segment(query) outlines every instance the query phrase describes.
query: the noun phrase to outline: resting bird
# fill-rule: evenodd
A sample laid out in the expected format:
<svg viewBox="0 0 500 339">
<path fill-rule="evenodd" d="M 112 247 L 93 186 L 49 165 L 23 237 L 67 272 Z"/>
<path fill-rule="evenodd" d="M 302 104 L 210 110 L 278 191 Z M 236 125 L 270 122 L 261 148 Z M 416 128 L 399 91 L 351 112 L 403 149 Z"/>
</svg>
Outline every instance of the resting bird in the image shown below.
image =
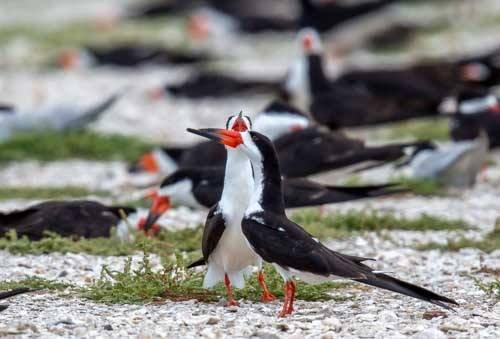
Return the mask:
<svg viewBox="0 0 500 339">
<path fill-rule="evenodd" d="M 135 226 L 134 220 L 138 219 L 137 228 L 142 230 L 145 220 L 138 218 L 138 209 L 125 206 L 107 206 L 97 202 L 88 200 L 75 200 L 73 201 L 49 201 L 36 204 L 22 210 L 0 213 L 0 237 L 10 230 L 15 230 L 19 237 L 25 236 L 32 240 L 40 240 L 45 236 L 45 232 L 55 233 L 63 237 L 86 238 L 111 237 L 111 228 L 116 227 L 118 237 L 125 240 L 129 238 L 129 226 Z M 161 227 L 157 225 L 150 225 L 151 234 L 157 233 Z M 122 214 L 126 216 L 128 220 L 122 220 Z M 171 207 L 166 205 L 165 210 Z"/>
<path fill-rule="evenodd" d="M 51 105 L 44 106 L 30 110 L 23 110 L 14 108 L 3 110 L 7 111 L 11 114 L 0 114 L 0 141 L 5 140 L 18 133 L 24 132 L 45 131 L 62 131 L 74 129 L 81 129 L 86 127 L 91 123 L 99 119 L 103 113 L 110 109 L 122 95 L 121 92 L 112 95 L 102 101 L 87 108 L 83 108 L 67 104 Z"/>
</svg>

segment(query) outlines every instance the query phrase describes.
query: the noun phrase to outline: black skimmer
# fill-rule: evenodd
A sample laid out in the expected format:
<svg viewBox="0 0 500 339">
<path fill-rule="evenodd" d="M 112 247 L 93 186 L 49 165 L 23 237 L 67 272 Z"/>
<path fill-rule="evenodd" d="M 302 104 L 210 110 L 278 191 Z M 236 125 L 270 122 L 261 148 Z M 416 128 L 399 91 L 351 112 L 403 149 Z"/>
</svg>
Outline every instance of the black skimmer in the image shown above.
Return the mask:
<svg viewBox="0 0 500 339">
<path fill-rule="evenodd" d="M 262 263 L 260 259 L 248 245 L 241 231 L 241 222 L 253 188 L 252 169 L 248 160 L 245 155 L 232 149 L 227 148 L 227 159 L 223 178 L 224 182 L 222 192 L 218 201 L 210 210 L 206 220 L 202 242 L 203 262 L 207 264 L 208 269 L 203 284 L 204 288 L 210 288 L 222 280 L 227 288 L 228 305 L 237 305 L 232 292 L 232 286 L 239 288 L 244 287 L 244 277 L 250 266 L 259 266 L 258 280 L 263 290 L 262 302 L 271 301 L 276 299 L 269 291 L 265 283 L 263 274 L 261 270 Z M 237 134 L 241 131 L 245 131 L 250 124 L 241 114 L 236 117 L 229 117 L 228 124 L 231 128 L 228 133 Z M 153 207 L 151 211 L 153 217 L 158 215 Z M 146 222 L 145 229 L 149 226 Z"/>
<path fill-rule="evenodd" d="M 192 146 L 184 147 L 168 147 L 158 148 L 142 156 L 138 163 L 131 166 L 130 171 L 135 172 L 146 171 L 155 174 L 171 175 L 178 168 L 190 168 L 194 167 L 198 168 L 205 167 L 224 166 L 226 158 L 226 152 L 223 146 L 218 144 L 207 141 L 198 143 Z M 307 127 L 311 122 L 303 113 L 288 105 L 277 102 L 272 102 L 260 112 L 254 122 L 253 129 L 257 130 L 273 139 L 276 139 L 288 133 L 295 132 Z"/>
<path fill-rule="evenodd" d="M 271 80 L 247 78 L 235 76 L 227 74 L 212 71 L 208 72 L 203 72 L 195 74 L 183 82 L 175 84 L 168 84 L 163 87 L 153 89 L 148 92 L 152 99 L 159 99 L 167 95 L 172 95 L 177 97 L 200 98 L 210 97 L 215 98 L 219 98 L 237 95 L 262 94 L 279 93 L 281 87 L 280 80 Z"/>
<path fill-rule="evenodd" d="M 102 114 L 111 108 L 122 95 L 124 93 L 120 92 L 114 94 L 103 100 L 89 107 L 84 108 L 68 104 L 47 104 L 30 110 L 26 109 L 18 109 L 11 105 L 10 114 L 0 114 L 0 140 L 6 139 L 15 134 L 21 132 L 46 131 L 46 130 L 59 131 L 74 129 L 81 129 L 100 118 Z M 6 106 L 5 111 L 9 109 Z"/>
<path fill-rule="evenodd" d="M 451 310 L 450 304 L 459 305 L 455 301 L 426 289 L 395 278 L 366 266 L 363 262 L 370 259 L 338 253 L 328 248 L 301 227 L 288 219 L 285 213 L 281 176 L 278 158 L 272 142 L 263 135 L 253 131 L 237 133 L 233 131 L 206 129 L 204 130 L 195 130 L 196 134 L 201 135 L 239 150 L 247 156 L 253 167 L 254 189 L 241 224 L 241 229 L 248 244 L 263 261 L 273 264 L 285 281 L 285 301 L 279 316 L 283 317 L 292 313 L 295 293 L 295 284 L 293 278 L 297 277 L 306 282 L 328 281 L 337 278 L 344 278 L 410 296 Z"/>
<path fill-rule="evenodd" d="M 352 71 L 344 74 L 334 80 L 327 78 L 323 66 L 323 51 L 320 38 L 316 31 L 309 29 L 304 29 L 299 33 L 302 55 L 291 67 L 284 82 L 282 90 L 284 97 L 300 108 L 310 111 L 312 116 L 317 122 L 333 129 L 337 127 L 367 125 L 402 120 L 411 118 L 438 114 L 437 108 L 445 96 L 449 94 L 449 88 L 422 75 L 424 66 L 408 70 L 384 70 Z"/>
<path fill-rule="evenodd" d="M 129 224 L 134 225 L 137 218 L 137 228 L 140 230 L 144 229 L 145 219 L 140 220 L 137 209 L 124 206 L 107 206 L 94 201 L 84 200 L 77 200 L 73 201 L 50 201 L 39 203 L 22 210 L 17 210 L 10 212 L 0 213 L 0 237 L 11 229 L 16 230 L 18 237 L 25 236 L 32 240 L 40 240 L 46 231 L 52 232 L 64 237 L 80 237 L 87 238 L 110 237 L 112 227 L 117 227 L 117 236 L 123 239 L 127 239 L 129 235 Z M 157 224 L 148 226 L 148 233 L 152 235 L 161 230 Z M 169 205 L 156 206 L 157 210 L 168 209 Z M 122 220 L 122 212 L 130 221 Z"/>
<path fill-rule="evenodd" d="M 193 8 L 202 1 L 180 0 L 161 0 L 159 1 L 148 2 L 146 3 L 141 3 L 127 10 L 125 14 L 126 18 L 130 18 L 134 19 L 139 18 L 154 18 L 163 16 L 168 15 L 177 15 L 185 13 Z"/>
<path fill-rule="evenodd" d="M 351 138 L 340 132 L 325 131 L 320 128 L 312 126 L 293 133 L 284 135 L 273 141 L 282 167 L 282 174 L 286 177 L 302 177 L 363 163 L 372 167 L 380 166 L 403 158 L 406 154 L 405 150 L 414 148 L 429 142 L 425 141 L 418 141 L 406 143 L 399 143 L 377 146 L 368 146 L 361 140 Z M 297 159 L 302 159 L 298 163 Z"/>
<path fill-rule="evenodd" d="M 496 48 L 483 54 L 466 58 L 459 60 L 459 63 L 461 71 L 461 77 L 462 81 L 468 84 L 477 85 L 487 87 L 498 86 L 500 83 L 500 47 Z"/>
<path fill-rule="evenodd" d="M 124 67 L 134 67 L 149 64 L 162 65 L 199 63 L 210 61 L 213 57 L 200 53 L 187 53 L 167 49 L 163 47 L 130 43 L 112 47 L 103 47 L 89 46 L 78 49 L 67 49 L 61 52 L 57 61 L 58 65 L 65 69 L 70 69 L 106 65 Z"/>
<path fill-rule="evenodd" d="M 500 146 L 500 103 L 497 97 L 482 90 L 474 90 L 470 89 L 462 91 L 455 97 L 451 97 L 444 101 L 442 106 L 443 114 L 450 115 L 451 119 L 450 132 L 451 138 L 455 141 L 460 141 L 473 140 L 479 137 L 481 131 L 484 130 L 488 136 L 490 149 Z"/>
<path fill-rule="evenodd" d="M 300 27 L 311 27 L 321 32 L 327 31 L 345 22 L 364 15 L 373 13 L 382 9 L 388 5 L 397 1 L 398 0 L 387 0 L 365 1 L 358 3 L 339 3 L 335 1 L 326 1 L 300 0 L 302 10 L 299 21 Z"/>
<path fill-rule="evenodd" d="M 274 141 L 282 167 L 284 177 L 302 177 L 361 163 L 369 163 L 374 166 L 397 160 L 405 155 L 405 149 L 419 146 L 422 142 L 401 143 L 378 146 L 366 146 L 363 141 L 350 138 L 339 132 L 329 132 L 317 127 L 307 127 L 311 123 L 305 114 L 293 107 L 279 102 L 273 102 L 264 109 L 256 118 L 252 129 L 264 134 Z M 145 170 L 152 173 L 172 174 L 175 169 L 223 166 L 225 159 L 225 152 L 222 146 L 214 143 L 204 142 L 185 149 L 172 148 L 158 149 L 143 156 L 138 164 L 130 169 L 140 171 Z M 295 160 L 299 158 L 303 160 L 299 163 Z"/>
<path fill-rule="evenodd" d="M 224 178 L 224 167 L 192 167 L 179 169 L 165 179 L 161 184 L 157 192 L 158 195 L 168 197 L 172 205 L 181 205 L 193 208 L 209 208 L 219 201 L 222 193 Z M 303 178 L 283 178 L 283 184 L 285 204 L 286 208 L 292 208 L 314 206 L 384 196 L 401 192 L 401 190 L 393 184 L 388 184 L 361 186 L 341 186 L 325 185 Z"/>
</svg>

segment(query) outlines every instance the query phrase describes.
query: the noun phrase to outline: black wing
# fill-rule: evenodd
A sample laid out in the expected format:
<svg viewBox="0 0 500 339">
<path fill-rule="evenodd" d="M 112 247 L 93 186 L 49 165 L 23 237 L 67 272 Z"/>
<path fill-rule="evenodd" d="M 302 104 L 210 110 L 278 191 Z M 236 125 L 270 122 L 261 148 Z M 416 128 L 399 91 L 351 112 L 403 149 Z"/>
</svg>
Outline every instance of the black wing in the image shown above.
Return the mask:
<svg viewBox="0 0 500 339">
<path fill-rule="evenodd" d="M 325 204 L 341 202 L 366 198 L 382 196 L 393 194 L 402 192 L 393 184 L 370 185 L 364 186 L 335 186 L 323 185 L 304 178 L 296 178 L 288 179 L 284 178 L 283 183 L 285 206 L 287 208 L 314 206 Z"/>
<path fill-rule="evenodd" d="M 203 234 L 202 243 L 202 250 L 205 261 L 207 261 L 210 255 L 217 246 L 220 239 L 225 229 L 225 223 L 222 214 L 218 208 L 218 203 L 211 208 L 207 217 Z"/>
<path fill-rule="evenodd" d="M 366 278 L 366 274 L 371 271 L 363 266 L 358 267 L 352 260 L 328 249 L 302 228 L 285 217 L 277 215 L 264 215 L 264 213 L 259 213 L 243 219 L 242 226 L 243 233 L 255 251 L 266 261 L 271 263 L 275 263 L 285 268 L 291 268 L 302 271 L 324 276 L 333 275 L 346 278 L 357 279 Z"/>
<path fill-rule="evenodd" d="M 286 269 L 290 268 L 327 277 L 331 275 L 351 279 L 369 285 L 378 287 L 409 296 L 435 304 L 445 308 L 450 309 L 445 303 L 457 304 L 455 301 L 418 286 L 405 282 L 384 274 L 376 273 L 368 266 L 362 263 L 366 258 L 345 255 L 328 249 L 299 226 L 289 220 L 285 216 L 273 215 L 266 216 L 262 213 L 257 213 L 251 218 L 244 218 L 242 225 L 243 232 L 253 248 L 265 261 L 277 264 Z"/>
</svg>

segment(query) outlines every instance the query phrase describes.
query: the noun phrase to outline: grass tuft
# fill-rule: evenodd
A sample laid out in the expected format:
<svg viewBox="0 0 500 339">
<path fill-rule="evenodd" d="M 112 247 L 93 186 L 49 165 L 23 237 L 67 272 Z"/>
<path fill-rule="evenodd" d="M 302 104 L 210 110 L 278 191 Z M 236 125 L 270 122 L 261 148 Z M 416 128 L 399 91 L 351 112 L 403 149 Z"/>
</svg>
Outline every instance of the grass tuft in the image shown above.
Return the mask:
<svg viewBox="0 0 500 339">
<path fill-rule="evenodd" d="M 84 130 L 70 131 L 62 133 L 50 132 L 44 132 L 24 134 L 19 134 L 0 144 L 0 163 L 16 161 L 29 160 L 50 161 L 77 158 L 92 160 L 117 160 L 132 161 L 137 160 L 140 155 L 152 149 L 152 145 L 136 138 L 118 135 L 105 135 L 95 132 Z"/>
<path fill-rule="evenodd" d="M 173 232 L 163 230 L 158 237 L 154 238 L 147 237 L 141 233 L 136 233 L 134 241 L 128 242 L 123 242 L 115 236 L 108 238 L 103 238 L 81 239 L 77 241 L 48 232 L 46 237 L 38 241 L 31 241 L 26 237 L 18 238 L 15 231 L 8 232 L 4 238 L 0 238 L 0 249 L 8 251 L 15 254 L 34 254 L 36 255 L 54 252 L 67 253 L 85 253 L 93 255 L 116 256 L 132 255 L 144 249 L 161 257 L 166 260 L 177 251 L 187 252 L 188 257 L 199 255 L 199 248 L 201 243 L 202 228 L 187 229 Z"/>
<path fill-rule="evenodd" d="M 401 177 L 393 178 L 391 181 L 399 183 L 400 185 L 409 189 L 413 193 L 418 195 L 427 196 L 440 196 L 445 195 L 445 188 L 443 184 L 436 180 L 428 179 L 424 179 L 405 177 Z"/>
<path fill-rule="evenodd" d="M 4 291 L 19 288 L 27 288 L 35 290 L 63 290 L 71 286 L 70 284 L 58 282 L 56 281 L 34 276 L 30 276 L 22 280 L 16 281 L 10 280 L 4 281 L 0 281 L 0 290 Z"/>
<path fill-rule="evenodd" d="M 487 283 L 480 281 L 478 278 L 470 276 L 474 281 L 477 287 L 479 288 L 485 292 L 494 296 L 499 299 L 500 299 L 500 280 L 498 279 L 493 280 L 495 281 L 487 282 Z"/>
<path fill-rule="evenodd" d="M 178 256 L 175 264 L 164 265 L 160 270 L 154 271 L 147 253 L 145 254 L 137 269 L 132 269 L 132 263 L 130 258 L 126 260 L 123 270 L 119 271 L 110 269 L 104 265 L 101 273 L 101 277 L 92 285 L 82 291 L 84 297 L 94 301 L 106 303 L 143 303 L 168 299 L 176 301 L 194 299 L 205 302 L 214 302 L 226 297 L 226 293 L 222 284 L 218 284 L 214 289 L 206 289 L 202 288 L 203 273 L 192 270 L 184 270 L 184 263 Z M 315 301 L 335 299 L 340 301 L 350 298 L 334 297 L 327 293 L 333 289 L 346 287 L 347 283 L 328 283 L 316 285 L 307 285 L 298 281 L 297 299 L 302 300 Z M 260 300 L 261 290 L 254 276 L 248 278 L 244 289 L 235 289 L 235 298 L 256 301 Z M 275 270 L 269 265 L 265 265 L 264 269 L 266 277 L 266 282 L 271 291 L 278 297 L 283 297 L 283 280 Z"/>
<path fill-rule="evenodd" d="M 392 124 L 383 129 L 386 131 L 382 133 L 389 139 L 405 139 L 409 138 L 416 139 L 445 140 L 449 140 L 449 127 L 446 119 L 432 118 L 425 119 L 418 119 L 405 121 Z"/>
<path fill-rule="evenodd" d="M 418 218 L 412 219 L 402 217 L 398 217 L 390 213 L 382 213 L 374 211 L 368 212 L 349 211 L 344 213 L 335 213 L 323 215 L 316 209 L 309 209 L 293 214 L 292 219 L 296 222 L 304 227 L 310 233 L 319 238 L 342 238 L 354 232 L 389 230 L 413 230 L 420 231 L 435 230 L 466 229 L 471 227 L 467 223 L 461 220 L 452 220 L 431 216 L 424 214 Z"/>
<path fill-rule="evenodd" d="M 486 235 L 482 240 L 473 240 L 463 237 L 456 240 L 450 240 L 445 244 L 435 243 L 433 242 L 417 246 L 417 250 L 429 250 L 454 251 L 458 251 L 464 248 L 476 248 L 481 250 L 487 253 L 490 253 L 500 248 L 500 224 L 498 221 L 494 230 Z"/>
<path fill-rule="evenodd" d="M 109 194 L 103 191 L 90 191 L 84 187 L 72 186 L 68 186 L 64 187 L 8 187 L 0 188 L 0 200 L 21 199 L 40 199 L 44 200 L 51 199 L 58 199 L 71 197 L 74 198 L 86 197 L 91 195 L 104 196 L 108 196 Z"/>
<path fill-rule="evenodd" d="M 137 269 L 132 269 L 132 262 L 130 258 L 126 260 L 123 270 L 110 270 L 107 266 L 103 266 L 101 273 L 101 277 L 92 285 L 85 290 L 82 295 L 91 300 L 106 303 L 138 303 L 149 302 L 163 298 L 171 298 L 175 300 L 180 300 L 197 299 L 205 301 L 211 301 L 215 300 L 215 293 L 201 288 L 201 281 L 202 277 L 199 273 L 187 272 L 182 268 L 175 264 L 168 266 L 164 266 L 158 271 L 154 271 L 149 258 L 149 255 L 145 253 Z"/>
</svg>

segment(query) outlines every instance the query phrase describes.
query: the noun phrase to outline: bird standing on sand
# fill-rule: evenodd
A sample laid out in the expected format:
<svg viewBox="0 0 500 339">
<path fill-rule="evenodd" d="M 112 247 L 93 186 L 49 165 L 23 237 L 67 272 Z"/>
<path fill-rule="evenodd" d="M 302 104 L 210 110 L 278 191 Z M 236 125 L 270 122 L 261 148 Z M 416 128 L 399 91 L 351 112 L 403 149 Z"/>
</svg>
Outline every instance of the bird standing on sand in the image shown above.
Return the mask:
<svg viewBox="0 0 500 339">
<path fill-rule="evenodd" d="M 292 313 L 294 309 L 293 305 L 296 287 L 293 277 L 297 277 L 306 282 L 315 282 L 326 281 L 337 278 L 345 278 L 392 291 L 426 301 L 451 310 L 450 304 L 458 305 L 455 301 L 418 286 L 399 280 L 367 266 L 363 262 L 370 259 L 342 254 L 329 249 L 298 225 L 289 220 L 285 213 L 280 169 L 275 149 L 269 139 L 255 131 L 236 133 L 232 131 L 207 129 L 209 130 L 191 130 L 198 134 L 217 141 L 227 146 L 235 148 L 246 155 L 252 164 L 254 183 L 253 191 L 242 221 L 241 229 L 248 244 L 263 261 L 273 264 L 285 281 L 285 300 L 279 316 L 284 317 Z"/>
</svg>

